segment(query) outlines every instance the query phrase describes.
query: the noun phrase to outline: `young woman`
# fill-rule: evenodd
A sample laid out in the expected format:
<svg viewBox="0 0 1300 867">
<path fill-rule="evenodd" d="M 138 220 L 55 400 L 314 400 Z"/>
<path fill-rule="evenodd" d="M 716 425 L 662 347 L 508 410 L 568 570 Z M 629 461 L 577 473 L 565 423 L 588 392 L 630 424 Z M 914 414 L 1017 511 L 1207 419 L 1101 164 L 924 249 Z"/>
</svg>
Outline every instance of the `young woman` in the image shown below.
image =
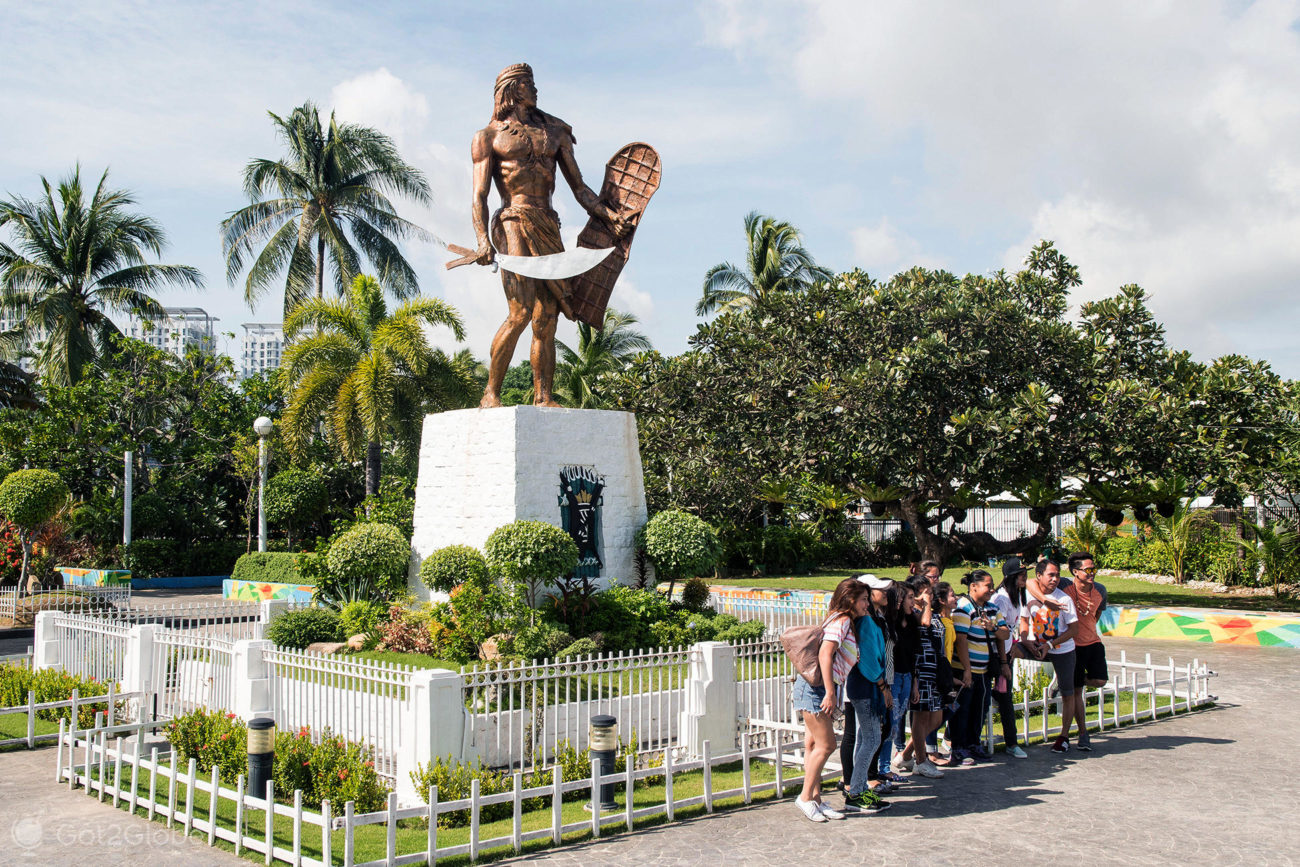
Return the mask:
<svg viewBox="0 0 1300 867">
<path fill-rule="evenodd" d="M 914 774 L 932 778 L 942 778 L 945 774 L 929 761 L 926 749 L 926 740 L 929 733 L 940 725 L 943 713 L 943 696 L 939 684 L 939 657 L 944 653 L 944 629 L 941 620 L 934 610 L 932 587 L 928 580 L 918 577 L 907 582 L 913 592 L 918 638 L 915 650 L 914 672 L 911 696 L 912 724 L 911 736 L 901 754 L 901 759 L 912 762 Z"/>
<path fill-rule="evenodd" d="M 1027 758 L 1027 754 L 1022 748 L 1018 739 L 1013 693 L 1014 684 L 1013 669 L 1015 657 L 1024 655 L 1023 648 L 1012 633 L 1002 643 L 1002 653 L 1000 671 L 994 677 L 992 696 L 997 706 L 1002 725 L 1005 748 L 1009 755 L 1018 758 Z M 1007 624 L 1017 623 L 1020 610 L 1026 603 L 1027 570 L 1019 558 L 1011 557 L 1003 565 L 1003 581 L 991 600 Z"/>
<path fill-rule="evenodd" d="M 892 625 L 894 634 L 893 657 L 894 676 L 892 686 L 893 695 L 897 697 L 892 710 L 890 738 L 881 746 L 879 765 L 881 775 L 889 773 L 891 765 L 891 750 L 902 751 L 906 741 L 905 724 L 911 697 L 914 693 L 913 676 L 920 639 L 919 621 L 915 609 L 914 580 L 925 580 L 918 577 L 897 585 L 899 603 L 897 611 L 891 612 L 894 618 Z M 910 771 L 913 764 L 900 756 L 893 759 L 892 766 L 894 772 Z"/>
<path fill-rule="evenodd" d="M 844 812 L 880 812 L 889 806 L 876 791 L 867 789 L 873 764 L 871 760 L 878 749 L 882 734 L 882 719 L 893 703 L 890 685 L 885 678 L 886 645 L 883 618 L 887 602 L 887 591 L 894 582 L 872 575 L 863 575 L 858 578 L 868 589 L 869 611 L 857 621 L 859 656 L 858 662 L 848 675 L 845 690 L 855 721 L 855 750 L 851 770 L 846 766 L 845 774 L 850 779 L 845 793 Z"/>
<path fill-rule="evenodd" d="M 849 577 L 838 584 L 829 603 L 818 660 L 823 686 L 814 686 L 801 676 L 796 676 L 793 692 L 793 710 L 803 718 L 805 729 L 805 782 L 795 803 L 807 818 L 815 822 L 844 818 L 844 814 L 822 803 L 821 776 L 826 762 L 837 746 L 832 724 L 834 713 L 842 701 L 843 685 L 848 674 L 858 661 L 858 643 L 853 620 L 866 614 L 870 603 L 867 585 Z"/>
<path fill-rule="evenodd" d="M 938 752 L 938 730 L 947 724 L 955 707 L 955 699 L 960 687 L 960 681 L 951 677 L 956 633 L 951 614 L 957 603 L 956 595 L 948 582 L 941 581 L 935 586 L 934 607 L 944 632 L 943 661 L 947 665 L 939 664 L 940 678 L 937 685 L 943 702 L 940 724 L 931 731 L 927 741 L 930 763 L 937 765 L 948 765 L 949 759 Z"/>
</svg>

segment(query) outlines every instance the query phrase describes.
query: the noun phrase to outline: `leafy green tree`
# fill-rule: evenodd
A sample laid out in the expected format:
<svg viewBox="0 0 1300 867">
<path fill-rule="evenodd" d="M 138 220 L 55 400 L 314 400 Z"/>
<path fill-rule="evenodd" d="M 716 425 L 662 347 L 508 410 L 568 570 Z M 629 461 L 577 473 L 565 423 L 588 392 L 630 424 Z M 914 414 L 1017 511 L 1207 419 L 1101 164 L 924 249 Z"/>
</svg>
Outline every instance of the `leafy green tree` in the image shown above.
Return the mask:
<svg viewBox="0 0 1300 867">
<path fill-rule="evenodd" d="M 324 514 L 328 501 L 328 490 L 322 479 L 313 472 L 289 467 L 268 479 L 264 495 L 264 502 L 267 520 L 272 525 L 285 529 L 291 549 L 295 536 Z"/>
<path fill-rule="evenodd" d="M 801 291 L 816 281 L 830 279 L 830 271 L 816 264 L 811 255 L 803 246 L 799 231 L 790 224 L 752 211 L 745 219 L 747 247 L 744 268 L 726 262 L 713 266 L 706 274 L 701 298 L 696 307 L 696 314 L 702 316 L 715 312 L 730 312 L 744 308 L 759 298 L 774 292 Z"/>
<path fill-rule="evenodd" d="M 1248 557 L 1255 565 L 1260 576 L 1272 585 L 1275 597 L 1280 595 L 1282 582 L 1288 579 L 1293 580 L 1300 569 L 1300 533 L 1294 520 L 1279 520 L 1281 521 L 1256 523 L 1247 521 L 1242 522 L 1254 537 L 1254 540 L 1239 540 L 1239 544 L 1248 549 Z"/>
<path fill-rule="evenodd" d="M 251 307 L 284 272 L 284 311 L 286 316 L 309 297 L 323 298 L 327 258 L 333 269 L 334 286 L 341 296 L 360 271 L 363 257 L 369 262 L 381 285 L 399 299 L 418 295 L 418 279 L 395 242 L 410 237 L 427 237 L 422 229 L 398 216 L 388 195 L 403 195 L 422 205 L 432 201 L 428 184 L 421 172 L 403 161 L 390 137 L 365 126 L 337 122 L 331 113 L 328 127 L 323 129 L 317 107 L 309 100 L 285 118 L 268 112 L 288 153 L 281 160 L 252 159 L 244 171 L 244 188 L 252 203 L 221 222 L 221 235 L 227 261 L 227 278 L 232 284 L 248 265 L 244 296 Z"/>
<path fill-rule="evenodd" d="M 25 586 L 33 541 L 40 528 L 53 518 L 67 502 L 69 491 L 62 479 L 52 471 L 40 469 L 26 469 L 12 472 L 0 484 L 0 514 L 17 528 L 23 551 L 23 558 L 18 586 Z"/>
<path fill-rule="evenodd" d="M 603 328 L 599 330 L 584 322 L 578 322 L 578 345 L 576 351 L 561 341 L 557 341 L 559 356 L 555 372 L 555 393 L 560 402 L 569 407 L 588 409 L 608 408 L 599 383 L 602 376 L 622 370 L 630 358 L 639 353 L 653 348 L 647 336 L 631 327 L 639 321 L 635 315 L 607 308 Z"/>
<path fill-rule="evenodd" d="M 379 282 L 362 274 L 354 279 L 345 300 L 310 299 L 297 307 L 285 321 L 286 348 L 279 374 L 289 401 L 283 419 L 289 449 L 300 452 L 313 435 L 323 416 L 327 434 L 349 460 L 365 460 L 366 496 L 378 494 L 383 442 L 397 438 L 418 442 L 418 427 L 427 412 L 472 405 L 478 388 L 471 372 L 428 342 L 425 326 L 447 326 L 458 341 L 465 337 L 461 319 L 453 307 L 439 299 L 419 298 L 407 301 L 390 314 Z"/>
<path fill-rule="evenodd" d="M 671 599 L 675 580 L 695 577 L 712 571 L 721 557 L 722 549 L 716 531 L 707 523 L 695 515 L 677 510 L 668 510 L 657 514 L 649 520 L 644 529 L 644 542 L 647 555 L 655 567 L 657 578 L 669 580 L 668 594 Z"/>
<path fill-rule="evenodd" d="M 519 520 L 498 528 L 491 533 L 484 544 L 484 553 L 488 566 L 494 574 L 520 586 L 530 607 L 536 608 L 540 589 L 551 586 L 562 576 L 574 571 L 578 564 L 578 549 L 571 536 L 560 527 L 540 521 Z"/>
<path fill-rule="evenodd" d="M 856 271 L 796 292 L 766 292 L 746 308 L 700 326 L 687 353 L 668 360 L 652 352 L 634 361 L 610 387 L 617 405 L 637 413 L 649 496 L 654 508 L 681 507 L 723 523 L 757 522 L 771 480 L 808 478 L 811 483 L 876 496 L 888 490 L 887 509 L 905 520 L 925 559 L 1001 556 L 1037 547 L 1048 538 L 1053 515 L 1073 511 L 1079 497 L 1064 481 L 1105 482 L 1123 490 L 1173 472 L 1185 434 L 1182 378 L 1196 373 L 1178 353 L 1169 352 L 1137 286 L 1085 307 L 1077 323 L 1066 319 L 1069 292 L 1078 282 L 1077 270 L 1048 243 L 1034 248 L 1021 272 L 959 276 L 916 268 L 881 284 Z M 1002 491 L 1035 489 L 1037 532 L 1014 541 L 960 529 L 963 512 Z"/>
<path fill-rule="evenodd" d="M 153 293 L 167 286 L 201 288 L 202 276 L 189 266 L 149 264 L 145 254 L 159 255 L 167 242 L 163 230 L 153 219 L 127 210 L 136 202 L 129 192 L 107 188 L 107 170 L 87 202 L 78 167 L 54 189 L 43 176 L 44 197 L 35 202 L 19 196 L 0 201 L 0 227 L 8 227 L 13 242 L 0 246 L 0 307 L 19 324 L 0 338 L 10 347 L 37 346 L 36 366 L 48 381 L 56 385 L 75 385 L 98 356 L 111 351 L 111 339 L 121 334 L 109 314 L 129 315 L 148 320 L 164 314 Z"/>
</svg>

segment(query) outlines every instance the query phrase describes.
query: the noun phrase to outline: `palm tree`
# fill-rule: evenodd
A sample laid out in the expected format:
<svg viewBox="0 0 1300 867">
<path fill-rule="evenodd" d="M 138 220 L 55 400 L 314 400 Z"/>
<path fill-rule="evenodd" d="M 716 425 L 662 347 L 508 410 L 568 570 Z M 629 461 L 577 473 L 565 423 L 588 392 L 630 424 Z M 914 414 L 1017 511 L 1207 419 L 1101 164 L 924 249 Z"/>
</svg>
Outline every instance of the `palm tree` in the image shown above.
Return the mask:
<svg viewBox="0 0 1300 867">
<path fill-rule="evenodd" d="M 111 350 L 112 339 L 122 333 L 109 316 L 110 312 L 145 319 L 162 317 L 164 310 L 151 294 L 168 285 L 202 288 L 202 275 L 191 266 L 147 264 L 146 253 L 160 254 L 167 241 L 161 227 L 150 218 L 127 210 L 135 201 L 129 192 L 108 189 L 106 170 L 88 203 L 85 199 L 78 166 L 55 190 L 43 176 L 44 197 L 35 202 L 18 196 L 0 202 L 0 227 L 9 226 L 13 245 L 0 243 L 0 308 L 18 324 L 0 337 L 8 347 L 37 346 L 36 367 L 49 381 L 61 385 L 75 385 L 98 356 Z"/>
<path fill-rule="evenodd" d="M 307 299 L 283 323 L 287 346 L 278 375 L 288 398 L 283 427 L 290 449 L 300 450 L 324 417 L 326 431 L 349 460 L 365 459 L 366 495 L 378 494 L 382 443 L 400 434 L 409 434 L 424 413 L 476 403 L 479 388 L 468 363 L 429 346 L 424 326 L 448 326 L 458 341 L 465 337 L 461 319 L 453 307 L 440 299 L 419 298 L 406 301 L 390 315 L 378 280 L 361 274 L 351 284 L 345 300 Z"/>
<path fill-rule="evenodd" d="M 702 296 L 696 307 L 696 315 L 704 316 L 716 311 L 728 312 L 742 308 L 768 293 L 784 291 L 799 291 L 820 280 L 830 279 L 831 271 L 815 264 L 811 254 L 803 247 L 800 232 L 790 224 L 752 211 L 745 217 L 745 231 L 747 238 L 747 252 L 744 270 L 729 262 L 715 265 L 706 273 Z"/>
<path fill-rule="evenodd" d="M 603 374 L 621 370 L 633 355 L 653 348 L 649 340 L 643 333 L 632 328 L 639 320 L 635 315 L 606 308 L 603 328 L 598 331 L 585 322 L 578 322 L 578 345 L 576 351 L 560 341 L 556 341 L 559 357 L 555 372 L 555 393 L 561 402 L 570 407 L 588 409 L 605 407 L 606 403 L 598 390 L 598 379 Z"/>
<path fill-rule="evenodd" d="M 390 137 L 365 126 L 337 122 L 331 113 L 327 131 L 322 128 L 318 109 L 310 100 L 292 111 L 287 119 L 268 112 L 289 153 L 280 160 L 252 159 L 244 170 L 244 188 L 252 203 L 221 222 L 221 235 L 227 261 L 227 276 L 232 285 L 251 258 L 245 285 L 245 301 L 252 307 L 282 271 L 286 272 L 283 301 L 285 316 L 309 297 L 323 298 L 327 256 L 333 266 L 334 284 L 340 296 L 359 273 L 362 254 L 374 268 L 381 285 L 399 299 L 418 295 L 418 279 L 394 241 L 409 237 L 428 237 L 424 230 L 398 216 L 387 194 L 402 194 L 423 205 L 431 201 L 430 188 L 422 173 L 402 160 Z M 261 198 L 274 190 L 277 198 Z"/>
</svg>

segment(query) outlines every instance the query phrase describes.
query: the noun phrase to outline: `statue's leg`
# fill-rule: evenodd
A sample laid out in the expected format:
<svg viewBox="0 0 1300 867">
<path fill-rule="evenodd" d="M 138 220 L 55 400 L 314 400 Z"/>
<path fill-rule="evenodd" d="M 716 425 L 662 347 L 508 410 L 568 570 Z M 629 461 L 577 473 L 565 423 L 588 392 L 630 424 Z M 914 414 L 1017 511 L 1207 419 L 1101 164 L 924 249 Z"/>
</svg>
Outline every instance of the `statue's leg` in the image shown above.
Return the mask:
<svg viewBox="0 0 1300 867">
<path fill-rule="evenodd" d="M 481 408 L 499 407 L 501 387 L 515 350 L 519 336 L 528 324 L 530 309 L 533 305 L 532 291 L 527 280 L 502 270 L 502 280 L 508 304 L 507 317 L 494 337 L 490 352 L 488 382 L 480 404 Z"/>
<path fill-rule="evenodd" d="M 534 290 L 534 301 L 532 311 L 532 325 L 533 337 L 530 356 L 531 365 L 534 373 L 534 406 L 560 407 L 553 397 L 553 385 L 556 356 L 555 338 L 558 316 L 558 304 L 549 290 L 544 285 L 535 285 Z"/>
</svg>

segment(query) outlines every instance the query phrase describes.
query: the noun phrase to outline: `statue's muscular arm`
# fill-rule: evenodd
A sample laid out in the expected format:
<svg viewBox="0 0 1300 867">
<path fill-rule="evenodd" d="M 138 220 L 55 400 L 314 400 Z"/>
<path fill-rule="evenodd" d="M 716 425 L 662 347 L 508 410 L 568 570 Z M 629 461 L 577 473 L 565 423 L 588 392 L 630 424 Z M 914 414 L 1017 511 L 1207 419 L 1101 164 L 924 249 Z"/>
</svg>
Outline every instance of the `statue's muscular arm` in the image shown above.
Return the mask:
<svg viewBox="0 0 1300 867">
<path fill-rule="evenodd" d="M 629 228 L 619 212 L 609 208 L 600 201 L 598 195 L 587 186 L 583 180 L 573 152 L 574 142 L 567 125 L 558 124 L 562 128 L 560 145 L 558 150 L 557 159 L 562 173 L 573 192 L 576 200 L 590 215 L 606 220 L 613 226 L 617 235 L 622 236 Z"/>
<path fill-rule="evenodd" d="M 493 151 L 493 141 L 494 131 L 490 126 L 479 131 L 474 137 L 471 147 L 473 166 L 473 191 L 472 218 L 478 245 L 477 264 L 488 265 L 494 261 L 494 252 L 490 241 L 488 225 L 488 196 L 492 181 L 495 158 Z"/>
</svg>

